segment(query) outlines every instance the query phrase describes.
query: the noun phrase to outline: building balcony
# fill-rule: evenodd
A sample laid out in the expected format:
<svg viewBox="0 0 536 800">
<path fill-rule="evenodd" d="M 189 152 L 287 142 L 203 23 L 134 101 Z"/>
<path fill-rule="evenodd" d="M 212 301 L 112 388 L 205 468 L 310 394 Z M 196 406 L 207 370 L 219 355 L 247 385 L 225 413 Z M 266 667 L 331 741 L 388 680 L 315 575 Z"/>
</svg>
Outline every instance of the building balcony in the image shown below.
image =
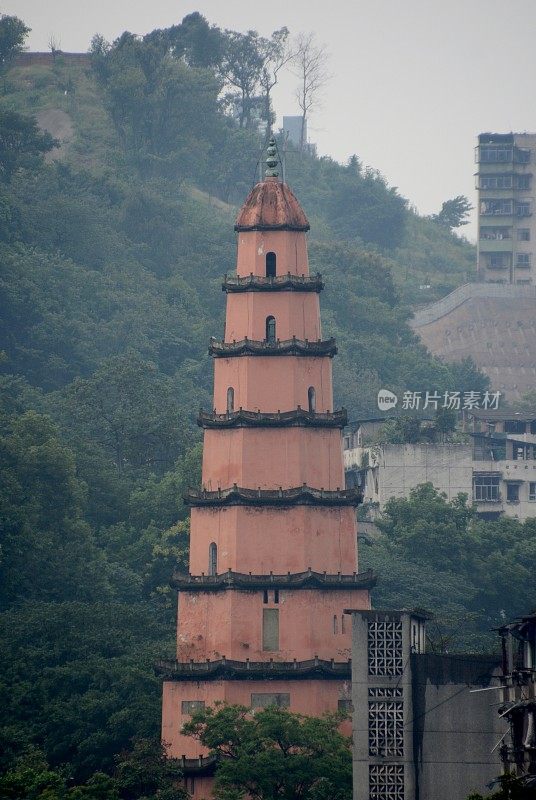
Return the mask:
<svg viewBox="0 0 536 800">
<path fill-rule="evenodd" d="M 237 661 L 224 658 L 215 661 L 195 662 L 181 662 L 174 660 L 161 660 L 155 666 L 155 673 L 165 680 L 179 681 L 242 680 L 298 680 L 319 678 L 326 679 L 347 680 L 351 678 L 351 660 L 340 662 L 323 660 L 316 658 L 305 661 L 279 662 L 272 659 L 265 662 Z"/>
<path fill-rule="evenodd" d="M 496 164 L 500 165 L 509 164 L 518 164 L 522 165 L 530 163 L 531 159 L 531 150 L 517 147 L 511 143 L 490 142 L 488 143 L 480 143 L 475 149 L 475 162 L 479 164 Z"/>
<path fill-rule="evenodd" d="M 347 424 L 347 413 L 345 409 L 325 413 L 308 411 L 299 407 L 295 410 L 284 412 L 270 412 L 248 411 L 241 408 L 237 411 L 223 414 L 200 411 L 197 421 L 198 426 L 206 429 L 251 428 L 311 427 L 316 428 L 344 428 Z"/>
<path fill-rule="evenodd" d="M 239 487 L 235 484 L 230 488 L 213 491 L 202 489 L 189 489 L 184 496 L 184 502 L 193 507 L 259 506 L 268 507 L 301 505 L 316 506 L 358 506 L 362 501 L 362 492 L 358 489 L 333 490 L 315 489 L 306 485 L 285 489 L 281 488 L 271 490 L 267 490 Z"/>
<path fill-rule="evenodd" d="M 310 357 L 334 357 L 337 352 L 335 339 L 312 341 L 298 339 L 294 336 L 292 339 L 271 341 L 272 340 L 253 340 L 246 338 L 240 341 L 226 342 L 211 339 L 208 353 L 217 358 L 226 358 L 234 356 L 284 356 L 288 355 Z"/>
<path fill-rule="evenodd" d="M 210 576 L 204 575 L 200 576 L 175 573 L 170 583 L 172 587 L 180 591 L 198 592 L 219 591 L 230 589 L 278 589 L 282 590 L 317 589 L 325 590 L 372 589 L 376 584 L 378 576 L 370 569 L 362 573 L 356 573 L 345 575 L 340 573 L 334 574 L 315 572 L 310 569 L 304 572 L 278 575 L 271 573 L 267 575 L 234 572 L 230 569 L 226 573 Z"/>
<path fill-rule="evenodd" d="M 482 227 L 480 230 L 480 253 L 511 253 L 513 248 L 513 238 L 511 234 L 508 236 L 503 236 L 495 238 L 486 235 L 482 236 Z"/>
<path fill-rule="evenodd" d="M 282 291 L 315 292 L 319 293 L 324 287 L 322 276 L 318 274 L 314 276 L 296 275 L 288 273 L 285 275 L 281 275 L 272 277 L 258 276 L 251 274 L 248 276 L 226 275 L 222 284 L 222 290 L 228 293 L 245 292 Z"/>
</svg>

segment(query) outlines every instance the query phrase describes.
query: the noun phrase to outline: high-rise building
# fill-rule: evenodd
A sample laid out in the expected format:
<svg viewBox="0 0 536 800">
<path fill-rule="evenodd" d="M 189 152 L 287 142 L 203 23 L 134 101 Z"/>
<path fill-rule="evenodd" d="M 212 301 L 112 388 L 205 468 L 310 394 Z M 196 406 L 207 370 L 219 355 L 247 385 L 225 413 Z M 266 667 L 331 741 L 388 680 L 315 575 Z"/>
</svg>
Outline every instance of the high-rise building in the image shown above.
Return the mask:
<svg viewBox="0 0 536 800">
<path fill-rule="evenodd" d="M 536 160 L 536 134 L 518 133 L 499 134 L 495 133 L 481 133 L 478 138 L 478 144 L 475 150 L 475 160 L 477 164 L 476 185 L 478 192 L 478 272 L 481 279 L 487 282 L 527 285 L 534 283 L 534 247 L 536 240 L 536 220 L 533 215 L 534 207 L 533 171 Z"/>
<path fill-rule="evenodd" d="M 345 410 L 333 411 L 331 362 L 336 352 L 335 341 L 321 339 L 319 293 L 324 286 L 320 275 L 309 276 L 306 239 L 309 223 L 296 198 L 278 177 L 275 141 L 271 140 L 268 152 L 266 178 L 253 188 L 238 216 L 235 228 L 238 234 L 237 273 L 224 279 L 227 302 L 224 341 L 211 340 L 210 351 L 214 359 L 214 411 L 200 414 L 199 422 L 205 430 L 201 489 L 190 491 L 186 499 L 192 508 L 189 574 L 174 578 L 179 593 L 176 661 L 159 665 L 164 678 L 162 738 L 172 756 L 182 758 L 189 789 L 197 799 L 209 795 L 213 765 L 195 740 L 180 733 L 193 710 L 221 701 L 259 709 L 274 704 L 311 716 L 351 707 L 351 623 L 344 609 L 370 608 L 369 591 L 375 580 L 370 573 L 358 574 L 355 506 L 360 498 L 357 490 L 345 490 L 341 430 L 347 421 Z"/>
</svg>

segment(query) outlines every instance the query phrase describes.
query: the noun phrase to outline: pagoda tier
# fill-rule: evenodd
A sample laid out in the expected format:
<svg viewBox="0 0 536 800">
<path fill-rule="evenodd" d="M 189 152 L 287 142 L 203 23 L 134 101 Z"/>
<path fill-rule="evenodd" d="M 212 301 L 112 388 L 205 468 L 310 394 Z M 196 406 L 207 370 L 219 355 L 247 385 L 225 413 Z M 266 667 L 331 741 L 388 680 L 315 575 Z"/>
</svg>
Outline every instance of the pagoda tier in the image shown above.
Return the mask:
<svg viewBox="0 0 536 800">
<path fill-rule="evenodd" d="M 351 626 L 344 609 L 369 608 L 374 575 L 358 572 L 355 506 L 361 499 L 358 491 L 345 489 L 341 432 L 347 413 L 333 410 L 331 358 L 337 353 L 334 339 L 322 340 L 319 301 L 322 277 L 309 277 L 306 241 L 307 219 L 293 193 L 273 173 L 276 145 L 270 144 L 268 177 L 253 189 L 237 219 L 238 244 L 236 274 L 224 278 L 227 306 L 223 341 L 211 340 L 210 351 L 214 359 L 214 411 L 198 416 L 204 431 L 202 487 L 189 490 L 184 498 L 191 508 L 189 575 L 175 577 L 173 583 L 179 592 L 176 661 L 161 664 L 158 669 L 164 680 L 162 736 L 171 754 L 184 760 L 185 768 L 195 774 L 194 799 L 208 796 L 210 777 L 202 777 L 209 767 L 197 741 L 181 734 L 180 728 L 196 708 L 222 701 L 260 708 L 275 703 L 298 712 L 317 715 L 349 706 Z"/>
<path fill-rule="evenodd" d="M 307 411 L 299 407 L 295 410 L 263 413 L 259 411 L 248 411 L 241 408 L 235 412 L 227 412 L 223 414 L 200 411 L 197 422 L 199 426 L 206 429 L 253 428 L 277 428 L 300 427 L 327 428 L 344 428 L 347 424 L 347 413 L 344 408 L 333 412 L 321 413 Z"/>
<path fill-rule="evenodd" d="M 236 275 L 226 275 L 222 284 L 222 290 L 228 293 L 271 291 L 269 292 L 282 291 L 319 292 L 325 287 L 321 275 L 317 274 L 316 276 L 294 275 L 289 272 L 285 275 L 271 277 L 251 275 L 243 277 Z"/>
</svg>

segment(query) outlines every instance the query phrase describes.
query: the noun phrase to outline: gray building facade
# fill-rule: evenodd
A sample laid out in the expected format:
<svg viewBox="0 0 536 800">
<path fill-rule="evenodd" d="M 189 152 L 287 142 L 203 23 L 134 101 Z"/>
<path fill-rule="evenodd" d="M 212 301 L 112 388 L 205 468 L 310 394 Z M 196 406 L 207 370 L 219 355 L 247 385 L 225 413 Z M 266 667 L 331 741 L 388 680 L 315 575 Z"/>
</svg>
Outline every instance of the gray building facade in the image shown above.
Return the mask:
<svg viewBox="0 0 536 800">
<path fill-rule="evenodd" d="M 483 792 L 502 770 L 497 746 L 505 731 L 505 722 L 498 717 L 492 691 L 486 691 L 499 673 L 499 657 L 461 654 L 429 654 L 425 653 L 426 615 L 416 612 L 371 610 L 353 612 L 352 686 L 354 800 L 465 800 L 471 792 Z"/>
</svg>

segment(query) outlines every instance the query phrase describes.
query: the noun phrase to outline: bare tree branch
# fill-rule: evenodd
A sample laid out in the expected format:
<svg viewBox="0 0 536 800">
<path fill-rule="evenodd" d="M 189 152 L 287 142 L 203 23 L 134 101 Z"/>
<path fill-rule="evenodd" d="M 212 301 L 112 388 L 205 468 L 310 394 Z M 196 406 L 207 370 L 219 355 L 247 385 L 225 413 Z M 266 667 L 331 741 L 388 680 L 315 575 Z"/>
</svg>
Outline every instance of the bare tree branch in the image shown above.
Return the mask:
<svg viewBox="0 0 536 800">
<path fill-rule="evenodd" d="M 300 142 L 300 149 L 303 150 L 306 144 L 305 139 L 306 121 L 312 111 L 321 105 L 321 94 L 326 84 L 332 77 L 327 69 L 329 56 L 323 47 L 317 44 L 313 33 L 300 33 L 296 38 L 291 61 L 293 67 L 292 71 L 299 81 L 295 94 L 301 112 L 302 120 Z"/>
</svg>

